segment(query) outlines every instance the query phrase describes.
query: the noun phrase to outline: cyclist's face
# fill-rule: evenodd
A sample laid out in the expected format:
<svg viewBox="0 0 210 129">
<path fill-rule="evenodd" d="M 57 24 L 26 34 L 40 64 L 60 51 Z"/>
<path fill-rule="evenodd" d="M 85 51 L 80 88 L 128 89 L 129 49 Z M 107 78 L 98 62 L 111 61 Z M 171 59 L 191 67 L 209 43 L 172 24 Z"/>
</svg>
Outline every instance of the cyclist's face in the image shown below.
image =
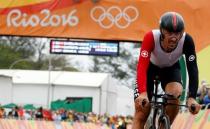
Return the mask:
<svg viewBox="0 0 210 129">
<path fill-rule="evenodd" d="M 181 38 L 183 34 L 183 32 L 177 32 L 179 33 L 171 32 L 170 32 L 164 29 L 162 29 L 162 33 L 164 36 L 164 43 L 166 44 L 167 48 L 172 49 L 174 49 L 177 45 L 178 42 Z"/>
</svg>

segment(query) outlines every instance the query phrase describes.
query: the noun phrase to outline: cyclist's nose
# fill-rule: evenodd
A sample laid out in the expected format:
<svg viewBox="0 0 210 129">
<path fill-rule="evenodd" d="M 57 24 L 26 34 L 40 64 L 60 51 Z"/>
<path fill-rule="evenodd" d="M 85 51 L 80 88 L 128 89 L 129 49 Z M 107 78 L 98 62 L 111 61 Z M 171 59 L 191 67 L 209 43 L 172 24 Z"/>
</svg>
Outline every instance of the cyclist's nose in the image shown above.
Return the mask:
<svg viewBox="0 0 210 129">
<path fill-rule="evenodd" d="M 177 40 L 177 38 L 173 37 L 172 36 L 171 41 L 176 42 Z"/>
</svg>

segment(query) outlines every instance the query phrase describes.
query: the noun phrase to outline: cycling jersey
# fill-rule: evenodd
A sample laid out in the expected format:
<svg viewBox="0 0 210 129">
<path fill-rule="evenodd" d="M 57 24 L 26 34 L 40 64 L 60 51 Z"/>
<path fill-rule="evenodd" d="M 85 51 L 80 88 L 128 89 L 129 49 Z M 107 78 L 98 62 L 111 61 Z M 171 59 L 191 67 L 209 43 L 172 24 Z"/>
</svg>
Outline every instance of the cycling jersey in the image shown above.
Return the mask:
<svg viewBox="0 0 210 129">
<path fill-rule="evenodd" d="M 161 34 L 159 30 L 152 30 L 146 34 L 143 40 L 142 45 L 140 52 L 139 61 L 137 67 L 137 85 L 139 93 L 144 92 L 147 90 L 147 72 L 149 64 L 151 63 L 160 68 L 170 67 L 174 65 L 180 58 L 183 54 L 185 55 L 186 59 L 186 63 L 189 76 L 189 97 L 191 97 L 195 98 L 196 96 L 198 85 L 198 71 L 196 57 L 194 42 L 192 38 L 189 34 L 185 33 L 183 33 L 183 35 L 179 41 L 178 44 L 175 49 L 171 52 L 165 52 L 162 48 L 160 42 L 160 36 Z"/>
</svg>

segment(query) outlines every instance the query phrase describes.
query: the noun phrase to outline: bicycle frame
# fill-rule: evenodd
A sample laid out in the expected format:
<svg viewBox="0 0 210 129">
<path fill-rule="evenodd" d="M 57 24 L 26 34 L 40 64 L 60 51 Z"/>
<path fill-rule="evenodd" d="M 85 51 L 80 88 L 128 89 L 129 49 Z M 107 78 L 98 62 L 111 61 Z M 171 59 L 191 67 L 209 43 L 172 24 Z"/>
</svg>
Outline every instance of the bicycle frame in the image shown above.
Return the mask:
<svg viewBox="0 0 210 129">
<path fill-rule="evenodd" d="M 164 120 L 166 128 L 166 129 L 170 129 L 170 122 L 169 118 L 166 113 L 165 106 L 169 104 L 168 102 L 167 104 L 167 101 L 169 97 L 173 98 L 173 97 L 169 95 L 163 94 L 158 95 L 158 87 L 159 81 L 155 80 L 154 83 L 155 81 L 155 94 L 154 92 L 153 96 L 152 100 L 154 100 L 149 103 L 151 103 L 151 107 L 150 116 L 148 116 L 152 118 L 151 125 L 148 125 L 150 126 L 146 128 L 153 129 L 158 129 L 158 126 L 160 126 L 160 121 L 161 123 L 162 119 L 166 119 Z M 158 101 L 159 98 L 160 100 L 160 97 L 162 101 Z M 158 120 L 157 122 L 156 117 Z M 158 115 L 158 119 L 157 116 L 157 114 Z"/>
<path fill-rule="evenodd" d="M 169 118 L 170 117 L 166 114 L 166 110 L 165 108 L 167 105 L 182 106 L 189 108 L 188 107 L 187 105 L 175 104 L 166 102 L 169 100 L 175 100 L 178 99 L 173 96 L 174 95 L 164 94 L 158 94 L 158 90 L 159 82 L 157 78 L 156 80 L 154 80 L 155 89 L 152 99 L 152 101 L 150 101 L 151 107 L 150 114 L 147 121 L 148 123 L 148 120 L 150 124 L 145 126 L 146 127 L 149 129 L 159 129 L 159 127 L 162 123 L 160 122 L 163 122 L 164 129 L 170 129 L 170 125 L 171 125 Z M 190 106 L 191 110 L 195 110 L 195 105 Z M 161 99 L 161 101 L 157 100 L 160 99 Z M 151 120 L 149 121 L 149 119 L 153 119 Z M 158 121 L 156 119 L 157 117 Z M 157 116 L 158 114 L 158 118 Z"/>
</svg>

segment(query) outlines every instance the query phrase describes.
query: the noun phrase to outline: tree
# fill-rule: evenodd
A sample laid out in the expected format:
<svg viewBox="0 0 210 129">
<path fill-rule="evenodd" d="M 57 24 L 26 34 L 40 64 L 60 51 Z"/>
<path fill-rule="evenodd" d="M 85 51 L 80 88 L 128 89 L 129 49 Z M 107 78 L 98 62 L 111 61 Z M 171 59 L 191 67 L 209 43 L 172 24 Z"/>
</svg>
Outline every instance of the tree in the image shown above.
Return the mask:
<svg viewBox="0 0 210 129">
<path fill-rule="evenodd" d="M 3 69 L 8 69 L 13 62 L 18 60 L 23 59 L 23 57 L 22 59 L 23 53 L 20 52 L 22 51 L 15 51 L 9 47 L 10 46 L 0 44 L 0 63 L 1 61 L 0 66 L 0 68 Z M 32 67 L 32 62 L 24 61 L 21 62 L 14 66 L 14 67 L 18 67 L 22 69 L 31 69 Z"/>
<path fill-rule="evenodd" d="M 51 70 L 58 71 L 56 70 L 71 71 L 79 71 L 79 70 L 71 65 L 66 57 L 61 55 L 51 55 L 49 56 L 50 55 L 46 56 L 38 62 L 37 63 L 36 65 L 39 65 L 39 70 L 44 70 L 49 69 L 49 60 L 51 63 Z"/>
<path fill-rule="evenodd" d="M 4 69 L 8 69 L 12 64 L 17 63 L 11 68 L 16 69 L 16 68 L 21 69 L 26 69 L 43 70 L 47 70 L 49 66 L 49 59 L 50 59 L 52 63 L 52 70 L 63 70 L 74 71 L 78 71 L 77 69 L 71 66 L 68 62 L 67 58 L 64 57 L 66 56 L 57 55 L 53 55 L 49 58 L 49 53 L 50 52 L 46 53 L 45 52 L 47 48 L 47 44 L 49 44 L 49 39 L 38 38 L 24 37 L 7 36 L 3 37 L 0 37 L 0 53 L 2 56 L 0 57 L 1 65 L 0 63 L 0 68 Z"/>
<path fill-rule="evenodd" d="M 33 43 L 34 44 L 36 43 L 36 39 L 35 38 L 23 37 L 7 36 L 3 37 L 1 37 L 0 40 L 0 44 L 4 46 L 9 46 L 12 50 L 16 52 L 20 52 L 21 53 L 20 57 L 23 58 L 27 58 L 34 55 L 36 51 L 37 50 L 33 47 Z"/>
<path fill-rule="evenodd" d="M 134 55 L 139 55 L 134 53 L 139 51 L 139 43 L 134 44 L 130 43 L 126 46 L 125 47 L 123 43 L 120 43 L 120 54 L 118 57 L 114 57 L 96 56 L 92 57 L 93 63 L 92 67 L 90 67 L 89 71 L 94 72 L 104 72 L 111 73 L 113 77 L 117 79 L 119 82 L 119 84 L 125 85 L 129 87 L 133 87 L 135 85 L 133 85 L 135 81 L 136 75 L 136 68 L 138 56 L 135 57 Z"/>
</svg>

